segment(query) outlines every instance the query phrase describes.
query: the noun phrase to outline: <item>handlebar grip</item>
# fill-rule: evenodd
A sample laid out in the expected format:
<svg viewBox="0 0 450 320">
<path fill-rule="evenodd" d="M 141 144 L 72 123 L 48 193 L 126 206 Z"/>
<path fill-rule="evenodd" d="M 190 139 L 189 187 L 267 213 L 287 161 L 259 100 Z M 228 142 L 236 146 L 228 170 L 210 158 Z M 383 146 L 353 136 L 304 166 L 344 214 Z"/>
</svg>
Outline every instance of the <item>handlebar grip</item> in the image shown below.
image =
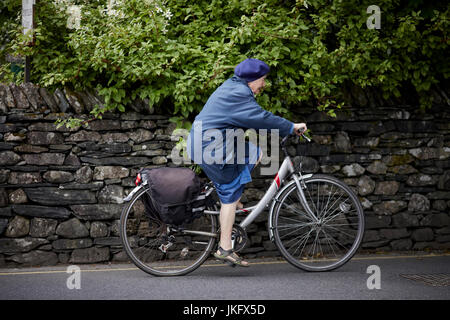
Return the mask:
<svg viewBox="0 0 450 320">
<path fill-rule="evenodd" d="M 297 134 L 303 134 L 305 132 L 304 128 L 301 128 L 297 130 L 295 129 L 294 128 L 294 133 L 297 132 Z"/>
<path fill-rule="evenodd" d="M 305 130 L 303 129 L 305 128 L 303 128 L 296 130 L 294 128 L 294 133 L 295 131 L 299 134 L 309 142 L 311 142 L 311 139 L 304 135 Z"/>
</svg>

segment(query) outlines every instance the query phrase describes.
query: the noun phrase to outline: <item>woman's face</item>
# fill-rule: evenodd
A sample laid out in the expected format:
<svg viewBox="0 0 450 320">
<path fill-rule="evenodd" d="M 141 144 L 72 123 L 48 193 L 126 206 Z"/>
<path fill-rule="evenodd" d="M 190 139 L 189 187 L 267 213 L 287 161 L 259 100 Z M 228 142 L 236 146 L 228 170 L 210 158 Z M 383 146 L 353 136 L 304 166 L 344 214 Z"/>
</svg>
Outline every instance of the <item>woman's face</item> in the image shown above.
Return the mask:
<svg viewBox="0 0 450 320">
<path fill-rule="evenodd" d="M 248 83 L 248 84 L 252 91 L 254 95 L 261 93 L 261 92 L 265 86 L 266 85 L 265 82 L 266 75 L 264 75 L 264 76 L 258 79 Z"/>
</svg>

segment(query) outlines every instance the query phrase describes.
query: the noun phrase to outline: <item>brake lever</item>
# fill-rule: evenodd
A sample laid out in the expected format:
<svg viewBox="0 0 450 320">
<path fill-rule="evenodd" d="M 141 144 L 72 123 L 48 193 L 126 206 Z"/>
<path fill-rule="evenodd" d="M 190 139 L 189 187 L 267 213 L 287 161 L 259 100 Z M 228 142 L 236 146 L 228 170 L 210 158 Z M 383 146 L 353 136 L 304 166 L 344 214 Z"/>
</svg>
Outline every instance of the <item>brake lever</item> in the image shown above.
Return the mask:
<svg viewBox="0 0 450 320">
<path fill-rule="evenodd" d="M 302 133 L 302 137 L 304 138 L 309 142 L 311 142 L 311 139 Z"/>
<path fill-rule="evenodd" d="M 297 132 L 299 132 L 303 138 L 307 140 L 309 142 L 311 142 L 311 139 L 304 134 L 304 131 L 301 131 L 300 133 L 299 129 Z"/>
</svg>

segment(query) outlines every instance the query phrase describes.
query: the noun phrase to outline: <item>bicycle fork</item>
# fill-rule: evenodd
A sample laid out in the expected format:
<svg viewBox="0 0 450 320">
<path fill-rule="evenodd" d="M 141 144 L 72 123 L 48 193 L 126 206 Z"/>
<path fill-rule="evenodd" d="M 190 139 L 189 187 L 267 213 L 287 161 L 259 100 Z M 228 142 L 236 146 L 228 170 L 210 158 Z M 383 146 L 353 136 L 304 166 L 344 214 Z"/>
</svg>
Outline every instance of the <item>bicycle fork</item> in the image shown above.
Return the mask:
<svg viewBox="0 0 450 320">
<path fill-rule="evenodd" d="M 296 185 L 296 194 L 300 203 L 301 203 L 307 215 L 311 220 L 315 224 L 320 222 L 316 215 L 311 209 L 307 202 L 304 190 L 306 187 L 304 180 L 313 176 L 313 174 L 301 175 L 300 171 L 299 173 L 295 172 L 293 165 L 289 158 L 287 156 L 281 166 L 276 178 L 275 177 L 275 182 L 279 187 L 281 183 L 280 182 L 279 176 L 281 177 L 281 181 L 287 176 L 289 172 L 292 173 L 292 180 L 288 183 L 280 190 L 279 189 L 272 201 L 272 204 L 270 209 L 269 224 L 269 236 L 271 241 L 274 241 L 273 228 L 273 216 L 275 205 L 280 201 L 279 198 L 284 192 L 288 188 L 294 184 Z"/>
<path fill-rule="evenodd" d="M 318 219 L 311 209 L 307 202 L 303 189 L 306 189 L 306 186 L 303 180 L 304 178 L 303 176 L 301 182 L 295 173 L 293 176 L 295 182 L 297 186 L 297 194 L 302 205 L 308 215 L 312 220 L 313 222 L 318 223 L 319 221 Z M 311 176 L 313 175 L 309 175 L 307 176 Z"/>
<path fill-rule="evenodd" d="M 277 193 L 272 202 L 270 210 L 268 222 L 269 226 L 268 225 L 269 233 L 269 239 L 273 242 L 275 241 L 274 238 L 273 216 L 276 204 L 280 202 L 280 197 L 283 193 L 283 192 L 294 184 L 297 186 L 296 191 L 297 196 L 305 211 L 307 215 L 311 219 L 313 224 L 319 223 L 319 220 L 311 209 L 307 202 L 304 191 L 303 191 L 306 187 L 303 180 L 314 175 L 309 174 L 302 176 L 298 177 L 295 173 L 292 180 L 288 183 Z"/>
</svg>

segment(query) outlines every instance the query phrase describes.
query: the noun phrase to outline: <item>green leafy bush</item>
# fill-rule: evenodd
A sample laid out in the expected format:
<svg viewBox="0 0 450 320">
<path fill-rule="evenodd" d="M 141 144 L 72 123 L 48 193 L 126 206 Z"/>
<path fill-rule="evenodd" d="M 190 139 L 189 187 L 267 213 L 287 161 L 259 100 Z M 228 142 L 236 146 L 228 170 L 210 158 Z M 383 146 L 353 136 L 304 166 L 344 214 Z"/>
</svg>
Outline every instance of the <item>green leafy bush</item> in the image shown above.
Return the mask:
<svg viewBox="0 0 450 320">
<path fill-rule="evenodd" d="M 234 66 L 247 57 L 259 58 L 270 65 L 269 86 L 257 100 L 265 109 L 290 117 L 289 106 L 304 101 L 312 102 L 332 116 L 345 101 L 342 91 L 344 86 L 375 87 L 381 90 L 384 97 L 399 96 L 403 86 L 411 86 L 416 92 L 423 107 L 429 106 L 431 102 L 428 90 L 449 78 L 448 45 L 449 5 L 444 2 L 384 0 L 376 2 L 381 10 L 381 29 L 368 29 L 366 22 L 370 15 L 365 10 L 374 1 L 332 0 L 303 1 L 209 0 L 190 1 L 184 0 L 116 0 L 109 4 L 104 0 L 81 0 L 37 1 L 36 12 L 35 46 L 23 45 L 28 41 L 20 32 L 20 1 L 6 0 L 0 7 L 6 14 L 0 31 L 9 33 L 9 40 L 2 52 L 33 56 L 31 82 L 53 89 L 64 85 L 76 90 L 97 90 L 104 98 L 106 107 L 98 107 L 92 112 L 96 117 L 107 111 L 124 111 L 133 100 L 139 98 L 173 116 L 180 126 L 200 111 L 209 95 L 226 79 L 232 75 Z M 72 5 L 78 5 L 82 15 L 79 28 L 67 28 L 68 21 L 74 23 Z M 7 63 L 2 65 L 3 81 L 9 81 L 13 79 Z"/>
</svg>

